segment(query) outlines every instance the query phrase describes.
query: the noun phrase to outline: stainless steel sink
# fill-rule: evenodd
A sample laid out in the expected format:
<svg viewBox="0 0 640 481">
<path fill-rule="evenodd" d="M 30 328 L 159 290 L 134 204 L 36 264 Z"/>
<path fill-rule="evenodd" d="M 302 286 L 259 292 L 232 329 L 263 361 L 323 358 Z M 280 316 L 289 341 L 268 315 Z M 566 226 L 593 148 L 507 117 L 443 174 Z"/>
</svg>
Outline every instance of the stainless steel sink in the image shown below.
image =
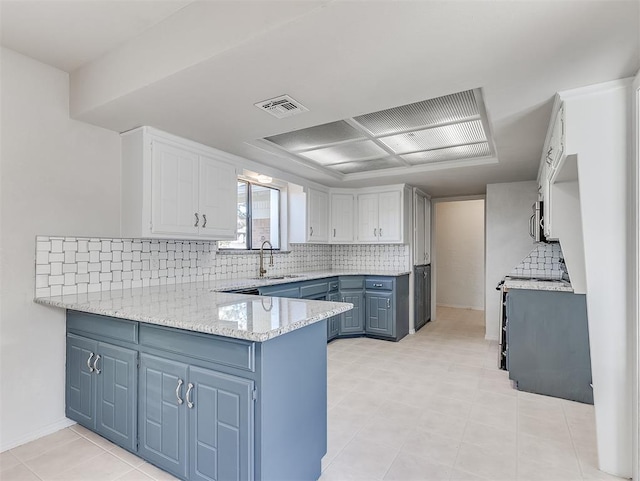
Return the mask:
<svg viewBox="0 0 640 481">
<path fill-rule="evenodd" d="M 301 275 L 274 275 L 276 276 L 271 276 L 257 277 L 251 279 L 260 280 L 275 280 L 292 279 L 302 277 Z"/>
</svg>

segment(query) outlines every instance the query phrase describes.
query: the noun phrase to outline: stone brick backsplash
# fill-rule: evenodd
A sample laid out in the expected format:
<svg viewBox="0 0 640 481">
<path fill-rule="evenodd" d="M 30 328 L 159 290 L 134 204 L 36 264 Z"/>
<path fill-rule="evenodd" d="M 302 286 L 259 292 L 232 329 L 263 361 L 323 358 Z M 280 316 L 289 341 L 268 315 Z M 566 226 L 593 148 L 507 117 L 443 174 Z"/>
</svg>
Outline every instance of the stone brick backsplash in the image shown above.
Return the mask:
<svg viewBox="0 0 640 481">
<path fill-rule="evenodd" d="M 389 244 L 373 245 L 362 244 L 358 245 L 353 245 L 333 245 L 332 260 L 332 268 L 336 270 L 347 270 L 365 268 L 373 270 L 381 270 L 410 271 L 409 249 L 408 245 Z"/>
<path fill-rule="evenodd" d="M 567 271 L 564 262 L 561 247 L 559 243 L 540 243 L 508 274 L 523 277 L 538 277 L 561 280 L 559 279 L 569 280 Z"/>
<path fill-rule="evenodd" d="M 70 294 L 211 280 L 258 277 L 259 255 L 255 253 L 237 254 L 217 251 L 215 241 L 190 241 L 86 238 L 38 236 L 36 240 L 36 297 L 41 297 Z M 303 271 L 325 270 L 331 268 L 331 245 L 317 245 L 291 244 L 289 252 L 274 252 L 274 266 L 267 266 L 270 275 L 279 275 Z M 265 253 L 265 263 L 270 258 Z"/>
</svg>

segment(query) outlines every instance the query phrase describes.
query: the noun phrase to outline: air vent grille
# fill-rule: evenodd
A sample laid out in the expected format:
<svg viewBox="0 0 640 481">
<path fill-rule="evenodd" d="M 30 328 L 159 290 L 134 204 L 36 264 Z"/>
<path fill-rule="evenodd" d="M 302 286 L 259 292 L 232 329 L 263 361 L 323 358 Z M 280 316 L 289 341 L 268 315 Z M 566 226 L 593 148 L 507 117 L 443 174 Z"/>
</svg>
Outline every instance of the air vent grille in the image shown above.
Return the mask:
<svg viewBox="0 0 640 481">
<path fill-rule="evenodd" d="M 291 97 L 287 95 L 283 95 L 278 97 L 262 101 L 253 105 L 280 119 L 288 117 L 308 111 L 308 109 Z"/>
</svg>

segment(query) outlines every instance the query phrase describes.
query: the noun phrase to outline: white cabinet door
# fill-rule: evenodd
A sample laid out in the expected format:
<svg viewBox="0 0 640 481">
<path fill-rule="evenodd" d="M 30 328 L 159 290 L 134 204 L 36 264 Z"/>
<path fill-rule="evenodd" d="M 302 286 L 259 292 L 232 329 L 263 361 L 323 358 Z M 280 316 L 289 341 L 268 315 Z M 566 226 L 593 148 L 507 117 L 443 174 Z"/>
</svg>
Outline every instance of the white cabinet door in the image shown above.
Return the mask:
<svg viewBox="0 0 640 481">
<path fill-rule="evenodd" d="M 430 199 L 425 199 L 425 264 L 430 264 L 431 262 L 430 256 L 431 248 L 431 209 L 432 207 Z"/>
<path fill-rule="evenodd" d="M 370 194 L 361 194 L 357 195 L 358 213 L 358 223 L 357 240 L 363 242 L 378 242 L 378 210 L 379 194 L 375 193 Z"/>
<path fill-rule="evenodd" d="M 330 200 L 331 208 L 331 226 L 329 234 L 329 242 L 353 242 L 354 238 L 354 194 L 343 194 L 333 193 Z"/>
<path fill-rule="evenodd" d="M 378 202 L 379 208 L 378 217 L 379 215 L 378 226 L 378 241 L 382 243 L 395 242 L 402 242 L 402 191 L 394 191 L 380 193 Z"/>
<path fill-rule="evenodd" d="M 415 192 L 414 197 L 414 265 L 421 265 L 425 264 L 426 248 L 426 240 L 425 235 L 426 231 L 425 226 L 426 212 L 426 198 L 418 192 Z"/>
<path fill-rule="evenodd" d="M 152 192 L 151 219 L 153 233 L 162 234 L 198 234 L 201 221 L 198 211 L 198 168 L 199 160 L 197 154 L 168 145 L 158 141 L 152 141 L 152 179 L 151 188 Z"/>
<path fill-rule="evenodd" d="M 307 198 L 308 239 L 311 242 L 327 242 L 328 237 L 329 203 L 329 197 L 327 193 L 314 190 L 309 188 Z"/>
<path fill-rule="evenodd" d="M 199 212 L 201 217 L 200 228 L 200 235 L 220 239 L 235 239 L 237 226 L 237 179 L 235 167 L 231 165 L 206 156 L 200 156 L 199 187 Z"/>
</svg>

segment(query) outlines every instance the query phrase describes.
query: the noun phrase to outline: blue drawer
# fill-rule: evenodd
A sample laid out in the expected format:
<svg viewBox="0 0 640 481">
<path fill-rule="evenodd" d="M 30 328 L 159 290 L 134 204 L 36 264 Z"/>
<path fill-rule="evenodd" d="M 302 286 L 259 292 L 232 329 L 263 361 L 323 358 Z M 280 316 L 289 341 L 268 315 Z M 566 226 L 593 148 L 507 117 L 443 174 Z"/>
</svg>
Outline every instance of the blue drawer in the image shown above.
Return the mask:
<svg viewBox="0 0 640 481">
<path fill-rule="evenodd" d="M 393 290 L 393 279 L 369 278 L 365 281 L 365 286 L 366 290 Z"/>
</svg>

